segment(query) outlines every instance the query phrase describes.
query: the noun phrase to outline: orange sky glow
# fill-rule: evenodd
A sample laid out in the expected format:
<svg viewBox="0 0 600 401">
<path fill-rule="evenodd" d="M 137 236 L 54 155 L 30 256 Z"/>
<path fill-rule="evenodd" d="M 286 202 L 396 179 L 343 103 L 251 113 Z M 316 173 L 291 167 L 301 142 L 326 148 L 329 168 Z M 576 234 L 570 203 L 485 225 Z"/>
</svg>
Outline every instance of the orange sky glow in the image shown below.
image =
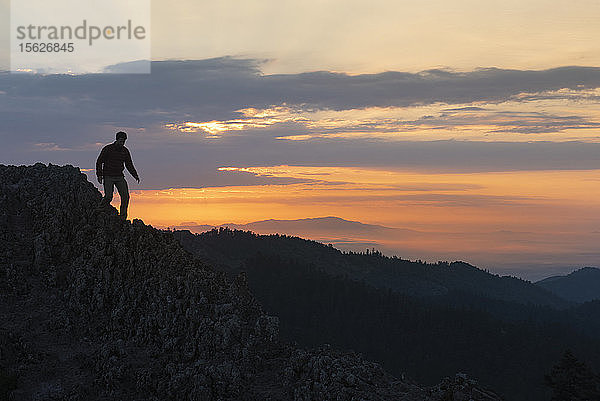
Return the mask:
<svg viewBox="0 0 600 401">
<path fill-rule="evenodd" d="M 361 238 L 348 233 L 347 240 L 373 240 L 384 246 L 388 253 L 416 259 L 432 260 L 457 258 L 494 267 L 495 262 L 525 259 L 543 253 L 557 261 L 564 255 L 594 250 L 599 236 L 597 229 L 600 222 L 600 170 L 469 173 L 426 173 L 349 167 L 287 166 L 252 167 L 223 167 L 224 171 L 243 171 L 270 177 L 292 177 L 311 181 L 293 184 L 170 189 L 133 191 L 130 213 L 132 218 L 142 218 L 148 223 L 161 227 L 192 223 L 218 225 L 226 223 L 245 223 L 268 219 L 299 219 L 309 217 L 337 216 L 348 220 L 416 231 L 409 235 L 398 233 L 379 238 Z M 336 240 L 321 233 L 318 241 Z"/>
</svg>

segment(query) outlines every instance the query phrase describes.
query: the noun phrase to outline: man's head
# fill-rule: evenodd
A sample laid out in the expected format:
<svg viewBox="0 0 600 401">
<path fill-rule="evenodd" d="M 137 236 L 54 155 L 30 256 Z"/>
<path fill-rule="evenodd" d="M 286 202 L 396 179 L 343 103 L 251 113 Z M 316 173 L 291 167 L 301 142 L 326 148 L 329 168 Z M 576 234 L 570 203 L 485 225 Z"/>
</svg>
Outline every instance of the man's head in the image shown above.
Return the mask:
<svg viewBox="0 0 600 401">
<path fill-rule="evenodd" d="M 121 131 L 120 131 L 116 133 L 116 143 L 121 146 L 124 146 L 125 142 L 127 138 L 127 134 L 125 132 Z"/>
</svg>

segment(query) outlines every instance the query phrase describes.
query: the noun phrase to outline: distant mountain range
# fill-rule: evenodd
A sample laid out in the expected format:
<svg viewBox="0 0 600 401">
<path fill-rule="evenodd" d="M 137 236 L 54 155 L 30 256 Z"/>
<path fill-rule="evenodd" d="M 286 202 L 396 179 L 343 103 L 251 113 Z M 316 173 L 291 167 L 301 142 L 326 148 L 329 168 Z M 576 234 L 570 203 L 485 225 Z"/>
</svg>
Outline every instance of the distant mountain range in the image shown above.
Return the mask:
<svg viewBox="0 0 600 401">
<path fill-rule="evenodd" d="M 563 298 L 571 301 L 580 303 L 595 300 L 600 300 L 600 269 L 592 267 L 586 267 L 575 271 L 567 275 L 549 277 L 535 283 L 537 285 L 550 291 Z"/>
<path fill-rule="evenodd" d="M 509 400 L 547 400 L 542 378 L 562 351 L 572 349 L 600 367 L 600 323 L 600 302 L 579 305 L 531 282 L 512 277 L 495 275 L 464 262 L 448 262 L 428 263 L 384 256 L 379 251 L 342 252 L 332 246 L 297 237 L 275 234 L 261 235 L 248 231 L 220 228 L 197 234 L 185 230 L 172 232 L 184 248 L 202 260 L 233 277 L 245 271 L 251 289 L 266 310 L 280 317 L 282 335 L 307 347 L 326 342 L 338 347 L 353 349 L 377 361 L 395 374 L 406 372 L 424 383 L 434 383 L 440 377 L 459 368 L 481 379 L 482 384 L 497 389 Z M 289 224 L 310 224 L 310 219 L 303 219 Z M 340 225 L 357 223 L 330 219 Z"/>
<path fill-rule="evenodd" d="M 333 216 L 309 218 L 287 220 L 275 219 L 268 219 L 244 224 L 226 223 L 215 226 L 211 225 L 184 224 L 174 227 L 176 229 L 186 229 L 195 232 L 218 227 L 228 227 L 232 229 L 248 230 L 251 229 L 263 229 L 284 234 L 286 230 L 296 230 L 317 231 L 321 230 L 334 231 L 337 229 L 341 232 L 348 232 L 345 230 L 350 230 L 358 232 L 368 232 L 370 233 L 379 231 L 384 232 L 397 229 L 379 225 L 367 224 L 356 221 L 352 221 Z M 404 231 L 415 232 L 412 230 L 406 230 Z"/>
<path fill-rule="evenodd" d="M 380 225 L 362 223 L 358 221 L 352 221 L 333 216 L 325 216 L 327 217 L 307 218 L 290 220 L 268 219 L 244 224 L 226 223 L 214 226 L 209 225 L 183 224 L 172 228 L 176 230 L 188 230 L 194 233 L 199 233 L 220 227 L 227 227 L 231 229 L 246 230 L 261 234 L 268 234 L 275 233 L 313 239 L 320 242 L 330 243 L 336 246 L 343 246 L 355 250 L 362 250 L 373 247 L 381 248 L 380 240 L 391 237 L 400 238 L 414 237 L 421 234 L 415 230 L 388 227 Z"/>
<path fill-rule="evenodd" d="M 531 282 L 546 278 L 529 265 L 517 266 L 520 262 L 511 261 L 509 255 L 494 254 L 495 250 L 474 246 L 485 238 L 485 243 L 510 241 L 517 244 L 521 241 L 528 243 L 537 238 L 535 233 L 506 231 L 502 230 L 485 232 L 477 234 L 456 232 L 452 233 L 433 232 L 365 223 L 331 216 L 289 220 L 271 219 L 252 222 L 244 224 L 226 223 L 215 225 L 205 225 L 192 222 L 185 222 L 171 228 L 175 230 L 188 230 L 193 233 L 202 233 L 214 228 L 227 227 L 234 230 L 251 231 L 258 234 L 276 234 L 301 237 L 331 245 L 343 251 L 363 252 L 367 249 L 376 249 L 387 255 L 397 255 L 411 259 L 421 259 L 430 261 L 447 260 L 462 260 L 469 255 L 471 260 L 496 260 L 497 262 L 487 262 L 487 266 L 494 266 L 496 272 L 502 275 L 515 275 L 519 277 L 527 277 Z M 546 275 L 565 274 L 569 272 L 568 264 L 562 265 L 544 266 L 552 272 Z M 471 244 L 469 249 L 465 251 L 464 244 Z"/>
<path fill-rule="evenodd" d="M 365 282 L 377 288 L 388 288 L 411 296 L 430 297 L 443 296 L 452 291 L 467 291 L 471 293 L 484 294 L 488 297 L 505 301 L 543 305 L 559 308 L 569 307 L 570 303 L 554 294 L 527 281 L 512 277 L 491 274 L 464 262 L 430 264 L 410 261 L 398 258 L 365 259 L 358 256 L 343 255 L 340 251 L 316 242 L 293 237 L 237 235 L 236 249 L 223 249 L 223 241 L 213 239 L 215 231 L 201 233 L 198 238 L 203 241 L 192 241 L 191 230 L 186 235 L 184 230 L 177 234 L 181 243 L 195 252 L 205 253 L 211 263 L 221 263 L 228 259 L 230 265 L 234 265 L 256 251 L 268 253 L 275 249 L 281 254 L 302 258 L 334 275 L 346 275 L 353 279 Z M 337 228 L 340 232 L 367 233 L 393 231 L 399 230 L 382 226 L 365 224 L 333 217 L 292 220 L 267 220 L 240 225 L 229 224 L 223 225 L 233 230 L 243 230 L 258 229 L 258 232 L 275 232 L 279 234 L 303 232 L 317 233 L 321 230 L 331 232 Z M 203 229 L 207 226 L 184 226 L 190 228 Z"/>
</svg>

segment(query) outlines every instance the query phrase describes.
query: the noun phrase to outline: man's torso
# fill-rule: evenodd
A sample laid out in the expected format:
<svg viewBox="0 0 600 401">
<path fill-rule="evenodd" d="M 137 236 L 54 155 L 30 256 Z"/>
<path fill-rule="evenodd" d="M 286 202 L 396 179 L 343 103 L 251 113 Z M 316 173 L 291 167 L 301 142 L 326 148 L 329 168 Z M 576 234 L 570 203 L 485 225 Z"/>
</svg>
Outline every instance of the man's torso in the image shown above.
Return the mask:
<svg viewBox="0 0 600 401">
<path fill-rule="evenodd" d="M 130 155 L 128 149 L 124 146 L 120 146 L 113 143 L 112 144 L 106 145 L 102 151 L 106 153 L 103 158 L 103 167 L 102 171 L 104 176 L 123 176 L 124 163 L 130 159 Z"/>
</svg>

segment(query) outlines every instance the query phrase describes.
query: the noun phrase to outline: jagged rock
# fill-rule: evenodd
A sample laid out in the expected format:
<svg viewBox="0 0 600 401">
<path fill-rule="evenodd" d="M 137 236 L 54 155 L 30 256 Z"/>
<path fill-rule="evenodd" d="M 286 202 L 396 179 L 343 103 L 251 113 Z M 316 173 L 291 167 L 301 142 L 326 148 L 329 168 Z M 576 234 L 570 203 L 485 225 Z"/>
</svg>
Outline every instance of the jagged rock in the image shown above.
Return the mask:
<svg viewBox="0 0 600 401">
<path fill-rule="evenodd" d="M 494 401 L 499 399 L 499 397 L 491 391 L 479 387 L 476 380 L 468 378 L 466 374 L 462 373 L 457 373 L 454 378 L 444 378 L 441 383 L 431 389 L 430 390 L 430 395 L 436 399 L 443 400 L 463 401 L 478 400 Z"/>
<path fill-rule="evenodd" d="M 30 166 L 0 166 L 0 370 L 17 376 L 17 388 L 10 393 L 11 400 L 292 400 L 445 400 L 452 399 L 497 400 L 470 382 L 445 382 L 430 390 L 389 376 L 379 366 L 351 353 L 342 353 L 326 347 L 311 351 L 299 349 L 278 340 L 278 318 L 265 314 L 249 289 L 243 273 L 230 283 L 224 274 L 204 265 L 182 249 L 171 233 L 154 229 L 137 219 L 131 222 L 121 220 L 114 209 L 97 208 L 102 196 L 76 167 L 37 164 Z"/>
</svg>

